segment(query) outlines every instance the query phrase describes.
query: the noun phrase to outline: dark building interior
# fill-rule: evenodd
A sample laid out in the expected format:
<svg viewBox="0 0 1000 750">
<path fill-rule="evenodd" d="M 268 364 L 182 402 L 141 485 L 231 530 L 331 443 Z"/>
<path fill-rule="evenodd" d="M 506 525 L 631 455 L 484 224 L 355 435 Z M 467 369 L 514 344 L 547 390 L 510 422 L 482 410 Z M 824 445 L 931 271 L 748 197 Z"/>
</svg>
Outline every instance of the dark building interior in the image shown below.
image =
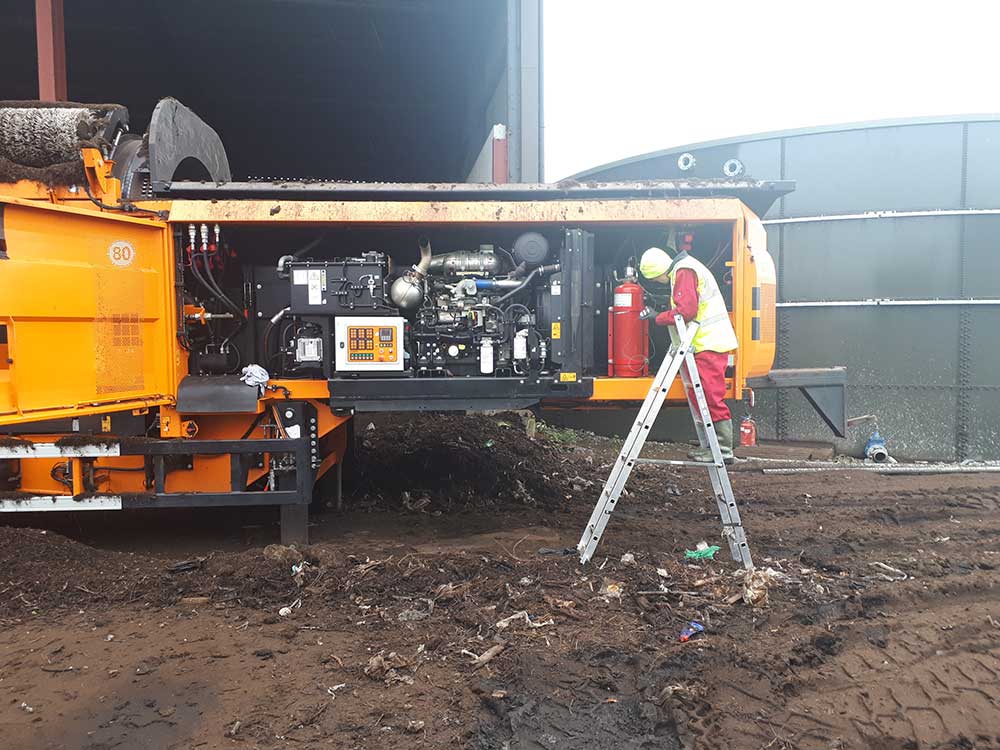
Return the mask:
<svg viewBox="0 0 1000 750">
<path fill-rule="evenodd" d="M 116 102 L 129 107 L 132 131 L 144 131 L 154 104 L 163 96 L 174 96 L 194 110 L 221 134 L 236 178 L 321 178 L 347 180 L 448 181 L 464 179 L 493 122 L 498 92 L 503 94 L 506 59 L 506 3 L 502 0 L 480 2 L 349 0 L 155 0 L 149 1 L 95 0 L 64 3 L 68 100 L 84 102 Z M 34 0 L 2 0 L 0 7 L 0 99 L 35 99 L 38 95 Z"/>
</svg>

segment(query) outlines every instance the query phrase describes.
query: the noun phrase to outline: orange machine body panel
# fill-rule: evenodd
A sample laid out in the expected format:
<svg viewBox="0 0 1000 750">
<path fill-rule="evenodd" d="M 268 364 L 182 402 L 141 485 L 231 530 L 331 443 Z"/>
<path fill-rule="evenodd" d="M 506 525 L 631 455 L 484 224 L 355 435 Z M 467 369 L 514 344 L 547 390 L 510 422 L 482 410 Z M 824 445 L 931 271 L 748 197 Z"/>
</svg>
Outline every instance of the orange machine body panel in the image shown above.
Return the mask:
<svg viewBox="0 0 1000 750">
<path fill-rule="evenodd" d="M 444 225 L 581 226 L 595 228 L 612 225 L 677 226 L 696 224 L 729 225 L 732 233 L 733 322 L 740 342 L 728 384 L 728 397 L 742 398 L 746 378 L 767 373 L 774 359 L 774 270 L 760 220 L 735 198 L 574 199 L 535 201 L 338 201 L 188 200 L 139 202 L 140 212 L 103 211 L 69 188 L 52 189 L 24 182 L 0 186 L 0 250 L 0 411 L 0 425 L 24 425 L 19 437 L 35 442 L 51 442 L 54 435 L 32 432 L 31 422 L 130 412 L 156 412 L 154 437 L 199 440 L 271 437 L 254 420 L 284 398 L 311 401 L 318 411 L 319 475 L 345 456 L 347 416 L 335 416 L 328 407 L 329 383 L 324 379 L 271 381 L 275 389 L 260 398 L 253 413 L 184 415 L 176 411 L 178 387 L 187 370 L 187 354 L 178 339 L 178 316 L 184 311 L 175 287 L 174 226 L 191 224 L 349 226 L 412 225 L 416 234 Z M 101 492 L 138 493 L 150 491 L 141 456 L 108 456 L 88 461 L 89 485 Z M 173 468 L 166 479 L 167 492 L 225 492 L 231 479 L 228 455 L 196 457 L 189 467 Z M 55 477 L 60 459 L 33 458 L 21 461 L 22 492 L 75 496 L 84 490 L 77 461 L 60 481 Z M 652 380 L 648 378 L 597 378 L 590 399 L 559 403 L 576 409 L 643 400 Z M 116 180 L 94 180 L 91 187 L 106 201 L 115 202 Z M 247 484 L 263 477 L 267 461 L 247 467 Z M 685 398 L 680 382 L 673 383 L 669 398 L 680 403 Z"/>
<path fill-rule="evenodd" d="M 47 203 L 0 199 L 6 258 L 0 262 L 0 325 L 6 326 L 6 353 L 0 373 L 0 425 L 156 406 L 174 401 L 182 362 L 176 339 L 176 319 L 173 283 L 173 257 L 168 226 L 162 222 Z"/>
<path fill-rule="evenodd" d="M 69 206 L 2 196 L 5 186 L 0 186 L 9 259 L 0 268 L 0 324 L 8 325 L 6 367 L 0 366 L 0 424 L 174 403 L 187 356 L 175 339 L 176 315 L 170 223 L 307 224 L 412 224 L 424 231 L 431 225 L 492 223 L 528 225 L 572 221 L 581 225 L 727 223 L 732 226 L 733 321 L 741 347 L 733 355 L 734 377 L 729 379 L 728 398 L 742 398 L 746 378 L 768 373 L 773 362 L 775 342 L 775 272 L 761 221 L 736 198 L 703 198 L 615 200 L 402 202 L 382 201 L 271 201 L 245 200 L 152 202 L 147 208 L 159 210 L 169 204 L 169 221 L 140 218 L 95 209 L 74 199 Z M 637 401 L 645 397 L 651 378 L 596 378 L 591 401 Z M 669 399 L 683 402 L 683 391 L 675 382 Z M 73 365 L 56 365 L 54 341 L 59 341 L 59 360 Z M 316 382 L 313 392 L 326 392 L 327 381 Z"/>
</svg>

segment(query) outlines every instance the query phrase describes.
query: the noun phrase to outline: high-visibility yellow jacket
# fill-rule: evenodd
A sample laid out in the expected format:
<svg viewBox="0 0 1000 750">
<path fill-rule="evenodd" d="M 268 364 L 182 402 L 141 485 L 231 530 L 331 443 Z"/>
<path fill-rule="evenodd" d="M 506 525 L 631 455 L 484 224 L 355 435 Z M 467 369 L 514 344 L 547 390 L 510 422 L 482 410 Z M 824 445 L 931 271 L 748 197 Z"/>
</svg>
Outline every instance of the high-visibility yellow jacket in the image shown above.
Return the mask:
<svg viewBox="0 0 1000 750">
<path fill-rule="evenodd" d="M 697 275 L 698 304 L 697 317 L 700 327 L 693 341 L 693 348 L 696 353 L 702 351 L 727 352 L 734 350 L 738 347 L 738 341 L 718 285 L 711 271 L 702 263 L 686 253 L 680 253 L 672 263 L 669 271 L 670 285 L 675 285 L 676 273 L 682 269 L 689 269 Z"/>
</svg>

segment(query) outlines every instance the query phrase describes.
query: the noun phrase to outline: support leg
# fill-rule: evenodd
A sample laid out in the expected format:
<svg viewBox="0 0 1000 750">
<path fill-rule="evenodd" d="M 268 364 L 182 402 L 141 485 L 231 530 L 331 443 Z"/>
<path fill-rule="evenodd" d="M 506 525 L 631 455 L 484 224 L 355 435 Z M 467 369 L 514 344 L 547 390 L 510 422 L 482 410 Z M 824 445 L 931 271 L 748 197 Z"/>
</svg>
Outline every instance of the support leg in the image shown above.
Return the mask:
<svg viewBox="0 0 1000 750">
<path fill-rule="evenodd" d="M 36 31 L 38 66 L 39 101 L 65 101 L 67 97 L 67 83 L 63 0 L 35 0 Z"/>
<path fill-rule="evenodd" d="M 334 466 L 332 470 L 334 474 L 332 491 L 333 495 L 328 502 L 338 513 L 342 511 L 343 507 L 342 477 L 343 473 L 343 462 L 339 461 Z"/>
<path fill-rule="evenodd" d="M 286 545 L 296 544 L 303 545 L 308 544 L 308 505 L 300 502 L 295 504 L 285 504 L 280 506 L 280 528 L 281 544 Z"/>
</svg>

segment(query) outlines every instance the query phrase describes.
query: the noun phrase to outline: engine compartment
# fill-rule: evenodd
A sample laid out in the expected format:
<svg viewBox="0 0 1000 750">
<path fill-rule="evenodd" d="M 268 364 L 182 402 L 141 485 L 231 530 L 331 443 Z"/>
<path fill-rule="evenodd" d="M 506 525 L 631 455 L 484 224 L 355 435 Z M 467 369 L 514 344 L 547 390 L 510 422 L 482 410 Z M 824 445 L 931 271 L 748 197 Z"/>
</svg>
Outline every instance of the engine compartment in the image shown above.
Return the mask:
<svg viewBox="0 0 1000 750">
<path fill-rule="evenodd" d="M 191 376 L 233 375 L 252 363 L 262 366 L 272 378 L 329 379 L 332 393 L 374 393 L 379 387 L 361 381 L 414 380 L 454 383 L 463 380 L 513 381 L 513 385 L 576 392 L 584 379 L 611 373 L 613 315 L 616 285 L 625 279 L 638 291 L 637 310 L 647 303 L 662 309 L 669 305 L 669 288 L 644 282 L 635 287 L 637 258 L 647 246 L 673 244 L 714 266 L 730 307 L 732 296 L 726 265 L 732 258 L 732 224 L 610 227 L 507 228 L 503 231 L 446 228 L 425 238 L 403 228 L 306 231 L 300 227 L 295 232 L 192 224 L 176 232 L 185 318 L 181 341 L 188 351 Z M 633 366 L 616 369 L 635 377 L 645 375 L 667 348 L 666 336 L 641 321 L 632 336 L 641 341 Z"/>
</svg>

